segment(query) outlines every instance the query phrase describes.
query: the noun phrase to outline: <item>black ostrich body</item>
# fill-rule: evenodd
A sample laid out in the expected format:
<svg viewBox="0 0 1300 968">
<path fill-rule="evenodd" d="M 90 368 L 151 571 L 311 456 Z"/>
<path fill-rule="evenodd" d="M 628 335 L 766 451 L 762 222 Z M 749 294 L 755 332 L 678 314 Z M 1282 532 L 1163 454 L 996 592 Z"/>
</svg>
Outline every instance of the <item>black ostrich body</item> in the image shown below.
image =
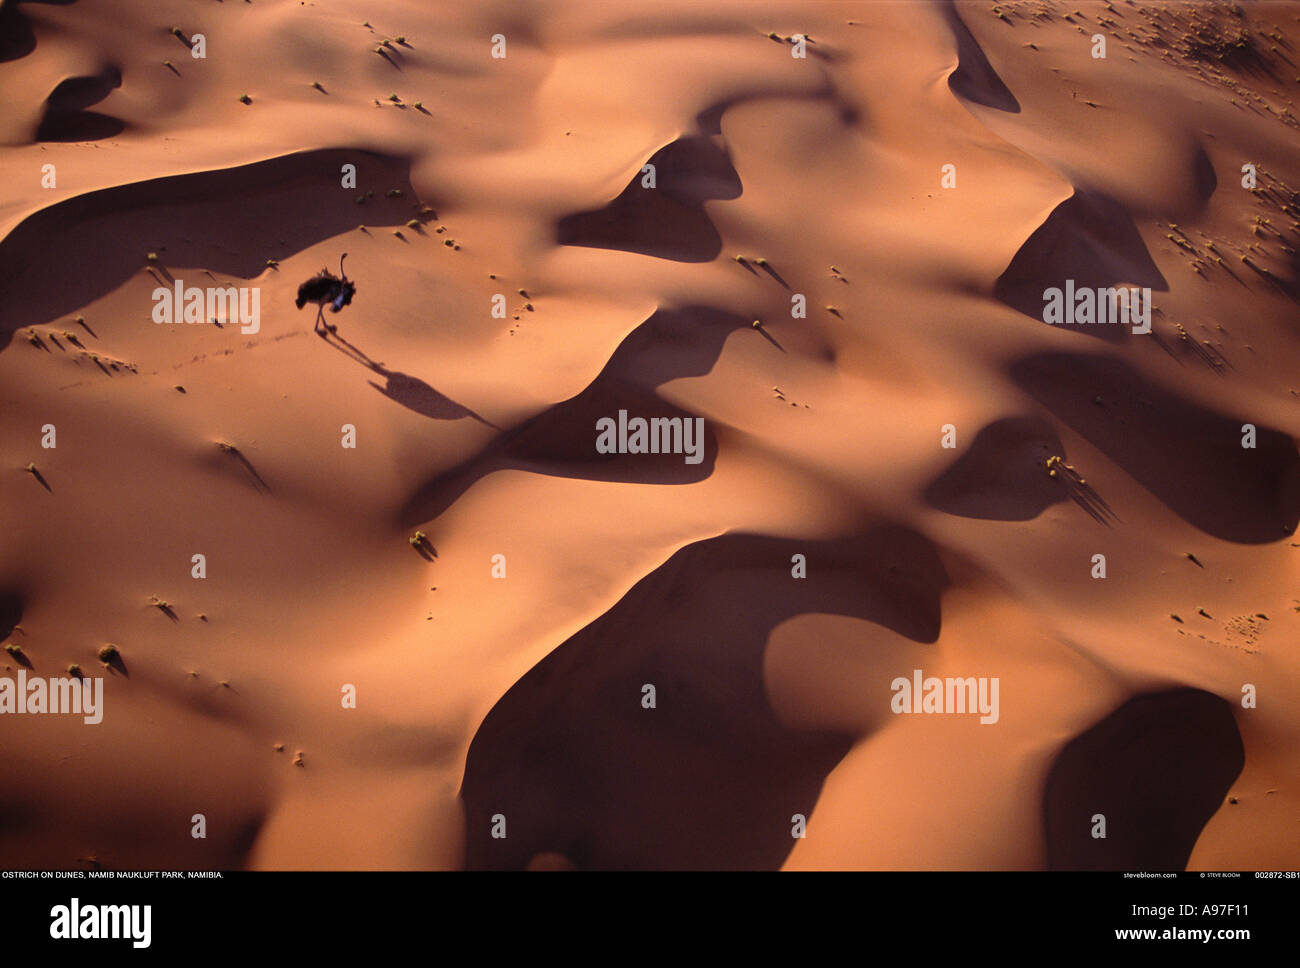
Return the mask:
<svg viewBox="0 0 1300 968">
<path fill-rule="evenodd" d="M 348 253 L 344 253 L 340 259 L 340 276 L 335 276 L 326 269 L 301 284 L 298 288 L 296 302 L 297 309 L 301 309 L 309 302 L 318 304 L 318 313 L 314 329 L 318 332 L 323 320 L 324 305 L 329 304 L 332 312 L 338 313 L 344 306 L 349 305 L 356 290 L 355 284 L 347 278 L 343 268 L 343 261 Z"/>
</svg>

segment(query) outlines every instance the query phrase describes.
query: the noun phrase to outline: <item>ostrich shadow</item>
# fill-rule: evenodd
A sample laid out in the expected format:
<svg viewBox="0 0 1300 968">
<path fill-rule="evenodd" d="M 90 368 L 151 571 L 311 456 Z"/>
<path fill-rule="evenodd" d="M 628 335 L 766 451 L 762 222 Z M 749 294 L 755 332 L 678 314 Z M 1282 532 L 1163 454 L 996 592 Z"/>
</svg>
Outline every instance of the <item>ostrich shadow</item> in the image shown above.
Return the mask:
<svg viewBox="0 0 1300 968">
<path fill-rule="evenodd" d="M 373 381 L 366 381 L 386 397 L 414 412 L 431 419 L 446 420 L 455 420 L 469 417 L 490 428 L 501 429 L 471 409 L 453 400 L 422 380 L 408 374 L 386 368 L 383 363 L 374 360 L 358 347 L 341 336 L 335 330 L 321 335 L 328 344 L 387 380 L 385 386 Z"/>
</svg>

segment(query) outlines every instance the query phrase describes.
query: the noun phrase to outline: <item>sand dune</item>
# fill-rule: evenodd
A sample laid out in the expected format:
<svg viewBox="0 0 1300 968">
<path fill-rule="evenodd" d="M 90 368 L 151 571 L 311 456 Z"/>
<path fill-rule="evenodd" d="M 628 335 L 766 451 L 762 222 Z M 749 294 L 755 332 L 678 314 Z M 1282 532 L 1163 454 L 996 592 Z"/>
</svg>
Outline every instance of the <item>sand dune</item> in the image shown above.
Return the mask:
<svg viewBox="0 0 1300 968">
<path fill-rule="evenodd" d="M 1300 651 L 1300 333 L 1300 14 L 1294 4 L 866 2 L 406 2 L 0 2 L 0 453 L 1 676 L 103 676 L 104 719 L 0 715 L 0 867 L 305 869 L 1275 869 L 1300 867 Z M 1150 328 L 1046 323 L 1045 290 L 1149 288 Z M 919 676 L 999 682 L 997 715 L 900 713 L 895 681 Z M 597 446 L 600 421 L 621 416 L 701 427 L 699 455 Z M 156 291 L 180 286 L 259 294 L 254 324 L 229 304 L 198 322 L 155 323 Z M 295 309 L 297 285 L 345 254 L 356 298 L 313 335 L 314 304 Z"/>
</svg>

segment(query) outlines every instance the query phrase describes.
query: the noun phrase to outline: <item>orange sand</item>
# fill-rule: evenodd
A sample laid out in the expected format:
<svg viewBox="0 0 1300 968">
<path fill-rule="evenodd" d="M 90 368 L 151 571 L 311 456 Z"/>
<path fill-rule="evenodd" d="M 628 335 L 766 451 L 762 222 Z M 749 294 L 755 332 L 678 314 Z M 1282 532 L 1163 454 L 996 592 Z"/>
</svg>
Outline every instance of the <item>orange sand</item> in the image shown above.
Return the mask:
<svg viewBox="0 0 1300 968">
<path fill-rule="evenodd" d="M 1043 789 L 1062 747 L 1136 695 L 1193 686 L 1229 703 L 1246 757 L 1229 795 L 1195 767 L 1178 799 L 1210 796 L 1212 817 L 1193 841 L 1191 869 L 1300 867 L 1300 545 L 1298 269 L 1300 6 L 1098 3 L 602 2 L 81 2 L 8 4 L 0 100 L 0 588 L 31 675 L 60 676 L 69 663 L 108 677 L 102 725 L 50 715 L 0 718 L 0 866 L 300 869 L 519 867 L 1041 868 L 1049 863 Z M 1153 288 L 1153 333 L 1047 326 L 1033 314 L 1037 292 L 1067 276 Z M 170 281 L 261 287 L 261 329 L 152 323 L 151 292 Z M 1000 720 L 890 713 L 890 681 L 919 667 L 926 675 L 1000 677 Z M 705 459 L 596 455 L 594 423 L 618 413 L 705 418 Z M 292 305 L 297 284 L 344 253 L 358 293 L 326 341 Z M 1133 826 L 1115 790 L 1078 809 Z M 1051 453 L 1072 462 L 1087 487 L 1046 476 Z M 803 60 L 766 33 L 811 37 Z M 1247 37 L 1221 61 L 1203 39 Z M 105 671 L 94 654 L 111 641 L 123 660 Z M 199 60 L 170 27 L 207 39 Z M 498 809 L 511 824 L 505 841 L 487 835 Z M 1258 165 L 1258 191 L 1239 186 L 1245 163 Z M 1258 449 L 1238 445 L 1245 422 L 1259 427 Z M 807 295 L 807 318 L 791 318 L 791 294 Z M 1105 61 L 1090 56 L 1095 32 L 1109 37 Z M 1258 708 L 1241 708 L 1242 684 L 1257 686 Z M 792 814 L 808 816 L 807 837 L 791 839 Z M 1090 578 L 1092 555 L 1106 555 L 1107 579 Z M 642 684 L 656 685 L 657 709 L 641 708 Z"/>
</svg>

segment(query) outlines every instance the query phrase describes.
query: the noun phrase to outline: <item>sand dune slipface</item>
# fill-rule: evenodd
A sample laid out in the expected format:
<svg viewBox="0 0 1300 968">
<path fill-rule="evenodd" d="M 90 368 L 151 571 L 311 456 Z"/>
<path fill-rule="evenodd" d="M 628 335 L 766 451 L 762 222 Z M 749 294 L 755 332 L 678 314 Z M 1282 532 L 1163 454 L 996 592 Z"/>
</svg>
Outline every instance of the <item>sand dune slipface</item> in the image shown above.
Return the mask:
<svg viewBox="0 0 1300 968">
<path fill-rule="evenodd" d="M 94 75 L 73 77 L 60 82 L 47 98 L 44 114 L 35 134 L 35 141 L 81 142 L 107 138 L 121 133 L 124 128 L 122 121 L 111 116 L 85 109 L 101 101 L 122 84 L 120 71 L 111 65 Z"/>
<path fill-rule="evenodd" d="M 1024 388 L 1073 430 L 1101 450 L 1178 513 L 1205 532 L 1234 542 L 1273 542 L 1294 534 L 1300 513 L 1300 458 L 1293 438 L 1272 427 L 1248 425 L 1242 418 L 1209 411 L 1140 377 L 1121 362 L 1104 357 L 1061 354 L 1036 357 L 1017 362 L 1011 371 Z M 1242 447 L 1242 438 L 1250 436 L 1251 447 Z"/>
<path fill-rule="evenodd" d="M 1223 801 L 1244 764 L 1243 748 L 1229 706 L 1219 697 L 1197 690 L 1178 690 L 1137 696 L 1068 744 L 1052 766 L 1044 795 L 1049 867 L 1056 869 L 1119 869 L 1174 870 L 1184 868 L 1203 825 Z M 1105 838 L 1093 836 L 1108 815 L 1124 817 L 1122 829 L 1107 831 Z M 1096 840 L 1103 840 L 1105 851 L 1097 851 Z"/>
<path fill-rule="evenodd" d="M 1045 303 L 1044 292 L 1051 288 L 1062 288 L 1069 279 L 1074 288 L 1100 290 L 1137 287 L 1164 293 L 1169 285 L 1151 258 L 1131 214 L 1122 205 L 1104 196 L 1077 192 L 1059 206 L 1025 242 L 994 286 L 995 297 L 1029 316 L 1044 320 Z M 1127 326 L 1110 324 L 1076 326 L 1076 331 L 1108 339 L 1121 339 L 1131 330 Z"/>
<path fill-rule="evenodd" d="M 299 4 L 4 0 L 0 29 L 0 683 L 77 676 L 103 682 L 103 721 L 0 711 L 0 867 L 335 869 L 1293 869 L 1300 865 L 1300 804 L 1292 752 L 1300 742 L 1300 384 L 1300 132 L 1294 4 L 788 2 Z M 300 283 L 343 265 L 356 294 L 313 333 L 316 302 L 294 306 Z M 156 292 L 236 295 L 236 299 L 158 322 Z M 1140 321 L 1096 323 L 1099 299 L 1135 289 Z"/>
<path fill-rule="evenodd" d="M 881 625 L 920 643 L 939 637 L 939 597 L 948 580 L 935 549 L 921 535 L 886 525 L 850 539 L 810 542 L 751 535 L 728 535 L 689 545 L 636 585 L 615 606 L 556 650 L 507 693 L 485 719 L 469 749 L 463 790 L 469 834 L 467 865 L 471 868 L 524 868 L 536 857 L 556 853 L 583 869 L 775 869 L 793 847 L 792 820 L 813 810 L 823 777 L 850 748 L 851 736 L 788 729 L 773 716 L 764 692 L 763 650 L 771 631 L 793 616 L 814 611 L 849 615 Z M 809 556 L 823 573 L 819 581 L 788 588 L 793 558 Z M 505 817 L 507 837 L 493 837 L 493 817 Z M 628 819 L 635 818 L 636 837 L 627 836 Z"/>
<path fill-rule="evenodd" d="M 943 9 L 944 19 L 951 31 L 956 44 L 958 59 L 957 67 L 948 75 L 948 84 L 954 94 L 969 101 L 1004 112 L 1018 113 L 1021 109 L 1014 95 L 1006 86 L 990 63 L 984 51 L 965 23 L 954 0 L 946 0 Z"/>
<path fill-rule="evenodd" d="M 724 150 L 705 137 L 678 139 L 650 156 L 639 173 L 620 195 L 600 210 L 566 215 L 557 225 L 557 241 L 561 244 L 616 249 L 686 262 L 709 262 L 718 256 L 723 242 L 704 210 L 703 202 L 710 199 L 731 199 L 741 195 L 742 185 Z M 660 177 L 665 187 L 658 188 Z"/>
<path fill-rule="evenodd" d="M 507 466 L 555 476 L 649 484 L 681 484 L 698 482 L 710 476 L 719 449 L 715 436 L 703 419 L 661 400 L 653 390 L 672 379 L 703 375 L 712 366 L 728 334 L 746 325 L 740 318 L 704 306 L 657 312 L 627 336 L 594 380 L 579 394 L 498 435 L 480 455 L 422 486 L 402 510 L 403 523 L 414 524 L 437 517 L 476 481 Z M 693 423 L 704 431 L 692 454 L 685 453 L 686 431 L 669 435 L 669 447 L 660 448 L 658 440 L 648 440 L 642 453 L 611 453 L 598 447 L 602 420 L 621 422 L 631 419 Z"/>
<path fill-rule="evenodd" d="M 267 261 L 356 227 L 359 207 L 352 196 L 334 190 L 338 181 L 333 175 L 345 164 L 359 164 L 371 177 L 362 181 L 357 193 L 379 189 L 377 205 L 389 208 L 388 218 L 396 220 L 410 212 L 409 203 L 383 197 L 391 189 L 412 193 L 403 164 L 396 159 L 374 154 L 329 150 L 270 159 L 252 166 L 162 178 L 79 195 L 28 216 L 0 241 L 0 264 L 17 298 L 6 302 L 0 332 L 6 340 L 22 323 L 53 322 L 132 280 L 170 286 L 178 275 L 206 283 L 213 280 L 203 270 L 244 279 L 255 278 L 267 269 Z M 140 300 L 139 311 L 147 317 L 153 303 Z M 147 260 L 150 251 L 158 258 L 151 264 Z"/>
<path fill-rule="evenodd" d="M 972 517 L 1006 520 L 1026 520 L 1035 517 L 1052 504 L 1063 500 L 1065 494 L 1042 471 L 1045 461 L 1063 451 L 1063 446 L 1051 425 L 1038 417 L 1010 417 L 996 421 L 980 429 L 969 450 L 926 490 L 927 501 L 943 510 Z"/>
</svg>

